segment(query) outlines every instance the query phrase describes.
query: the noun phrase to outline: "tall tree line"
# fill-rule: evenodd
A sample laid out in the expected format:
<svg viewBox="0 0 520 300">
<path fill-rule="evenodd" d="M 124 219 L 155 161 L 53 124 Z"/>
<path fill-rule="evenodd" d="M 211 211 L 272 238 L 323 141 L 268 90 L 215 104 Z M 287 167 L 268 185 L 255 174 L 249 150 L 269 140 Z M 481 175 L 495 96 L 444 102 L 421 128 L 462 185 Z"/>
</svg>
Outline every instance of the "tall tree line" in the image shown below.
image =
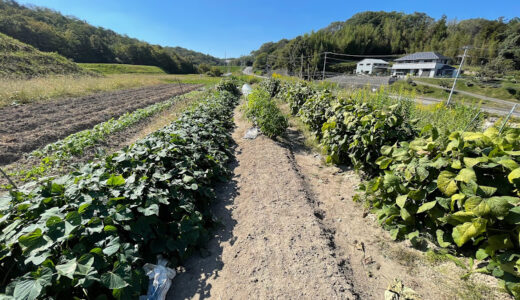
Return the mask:
<svg viewBox="0 0 520 300">
<path fill-rule="evenodd" d="M 365 55 L 385 55 L 411 53 L 421 51 L 437 51 L 456 60 L 462 52 L 461 48 L 466 45 L 472 45 L 467 62 L 471 65 L 482 66 L 500 64 L 501 71 L 514 70 L 520 70 L 520 19 L 516 18 L 506 21 L 501 18 L 497 20 L 473 19 L 458 21 L 454 20 L 449 21 L 446 16 L 436 20 L 423 13 L 408 14 L 397 12 L 363 12 L 356 15 L 344 22 L 334 22 L 327 27 L 315 32 L 308 33 L 290 40 L 284 39 L 277 42 L 264 43 L 258 50 L 252 52 L 254 59 L 254 67 L 258 69 L 284 69 L 298 74 L 303 69 L 308 73 L 314 73 L 322 68 L 324 56 L 323 51 L 332 52 Z"/>
<path fill-rule="evenodd" d="M 81 20 L 61 14 L 53 10 L 40 7 L 26 7 L 12 0 L 0 0 L 0 32 L 47 52 L 56 52 L 77 62 L 94 63 L 120 63 L 157 66 L 169 73 L 196 73 L 196 64 L 204 63 L 221 64 L 220 59 L 197 52 L 182 48 L 163 47 L 146 43 L 130 37 L 118 34 L 111 30 L 93 26 Z"/>
</svg>

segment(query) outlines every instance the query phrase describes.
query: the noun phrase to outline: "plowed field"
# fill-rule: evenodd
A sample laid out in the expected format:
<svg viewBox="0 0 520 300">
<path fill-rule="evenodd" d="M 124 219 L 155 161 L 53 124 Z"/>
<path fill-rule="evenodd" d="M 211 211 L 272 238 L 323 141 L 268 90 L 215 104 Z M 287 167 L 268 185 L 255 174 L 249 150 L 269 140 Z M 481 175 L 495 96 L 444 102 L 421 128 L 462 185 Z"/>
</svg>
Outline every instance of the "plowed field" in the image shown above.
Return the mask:
<svg viewBox="0 0 520 300">
<path fill-rule="evenodd" d="M 99 123 L 146 106 L 169 99 L 174 96 L 197 89 L 201 85 L 188 85 L 168 84 L 162 85 L 104 93 L 99 93 L 83 97 L 62 99 L 50 102 L 29 104 L 20 106 L 13 106 L 0 108 L 0 166 L 16 161 L 24 154 L 76 132 L 90 128 Z"/>
</svg>

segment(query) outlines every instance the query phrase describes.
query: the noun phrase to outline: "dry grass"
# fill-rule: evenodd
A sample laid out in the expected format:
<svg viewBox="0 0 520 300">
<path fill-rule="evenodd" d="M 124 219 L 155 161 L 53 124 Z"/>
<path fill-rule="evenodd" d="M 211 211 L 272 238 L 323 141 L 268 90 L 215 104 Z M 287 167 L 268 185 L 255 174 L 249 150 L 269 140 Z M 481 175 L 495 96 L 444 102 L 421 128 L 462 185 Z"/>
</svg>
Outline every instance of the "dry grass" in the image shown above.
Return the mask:
<svg viewBox="0 0 520 300">
<path fill-rule="evenodd" d="M 114 74 L 103 77 L 79 76 L 61 76 L 43 77 L 28 79 L 4 79 L 0 80 L 0 107 L 6 106 L 14 103 L 21 103 L 42 102 L 57 98 L 82 96 L 98 92 L 109 91 L 161 84 L 170 83 L 175 83 L 177 79 L 185 83 L 200 83 L 210 85 L 218 82 L 221 78 L 215 78 L 199 75 L 180 75 L 156 74 L 152 75 L 148 74 Z"/>
</svg>

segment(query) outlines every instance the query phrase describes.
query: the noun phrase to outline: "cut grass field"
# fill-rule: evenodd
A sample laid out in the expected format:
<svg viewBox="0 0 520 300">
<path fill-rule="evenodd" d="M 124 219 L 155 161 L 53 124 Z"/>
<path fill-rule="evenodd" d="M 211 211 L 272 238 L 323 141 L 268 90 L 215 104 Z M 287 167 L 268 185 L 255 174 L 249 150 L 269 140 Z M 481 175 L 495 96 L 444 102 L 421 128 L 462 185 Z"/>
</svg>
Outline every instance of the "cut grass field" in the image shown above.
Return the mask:
<svg viewBox="0 0 520 300">
<path fill-rule="evenodd" d="M 186 75 L 154 74 L 113 74 L 101 77 L 83 76 L 62 76 L 40 77 L 29 79 L 6 79 L 0 81 L 0 107 L 6 106 L 15 103 L 21 104 L 35 102 L 42 102 L 53 99 L 67 97 L 74 97 L 88 95 L 98 92 L 120 90 L 160 84 L 182 82 L 180 83 L 213 85 L 219 82 L 220 78 L 207 76 L 198 74 Z"/>
<path fill-rule="evenodd" d="M 228 71 L 232 73 L 239 72 L 244 68 L 241 66 L 215 66 L 222 71 L 222 72 L 227 73 Z"/>
<path fill-rule="evenodd" d="M 140 65 L 116 64 L 98 63 L 79 63 L 80 66 L 90 71 L 107 75 L 108 74 L 132 74 L 136 73 L 141 74 L 166 74 L 166 72 L 160 68 L 156 66 Z"/>
<path fill-rule="evenodd" d="M 514 100 L 518 101 L 520 98 L 520 83 L 515 83 L 510 81 L 504 80 L 498 81 L 495 83 L 480 83 L 475 80 L 464 78 L 460 78 L 457 82 L 456 89 L 481 95 L 505 100 Z M 413 80 L 434 84 L 440 85 L 443 83 L 448 83 L 450 88 L 454 80 L 446 79 L 424 78 L 416 79 Z"/>
</svg>

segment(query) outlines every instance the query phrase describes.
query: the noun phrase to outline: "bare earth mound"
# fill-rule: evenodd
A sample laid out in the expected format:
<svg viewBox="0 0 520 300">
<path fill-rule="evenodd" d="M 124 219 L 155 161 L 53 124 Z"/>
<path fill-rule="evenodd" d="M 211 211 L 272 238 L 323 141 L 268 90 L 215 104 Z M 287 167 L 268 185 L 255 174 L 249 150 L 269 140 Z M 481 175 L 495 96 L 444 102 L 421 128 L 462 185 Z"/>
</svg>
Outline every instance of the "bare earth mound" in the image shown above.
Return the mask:
<svg viewBox="0 0 520 300">
<path fill-rule="evenodd" d="M 183 85 L 182 89 L 178 84 L 169 84 L 135 89 L 96 94 L 84 97 L 64 99 L 48 102 L 6 107 L 0 108 L 0 166 L 16 161 L 24 154 L 76 132 L 90 128 L 97 124 L 144 107 L 169 99 L 174 96 L 197 89 L 200 85 Z"/>
</svg>

